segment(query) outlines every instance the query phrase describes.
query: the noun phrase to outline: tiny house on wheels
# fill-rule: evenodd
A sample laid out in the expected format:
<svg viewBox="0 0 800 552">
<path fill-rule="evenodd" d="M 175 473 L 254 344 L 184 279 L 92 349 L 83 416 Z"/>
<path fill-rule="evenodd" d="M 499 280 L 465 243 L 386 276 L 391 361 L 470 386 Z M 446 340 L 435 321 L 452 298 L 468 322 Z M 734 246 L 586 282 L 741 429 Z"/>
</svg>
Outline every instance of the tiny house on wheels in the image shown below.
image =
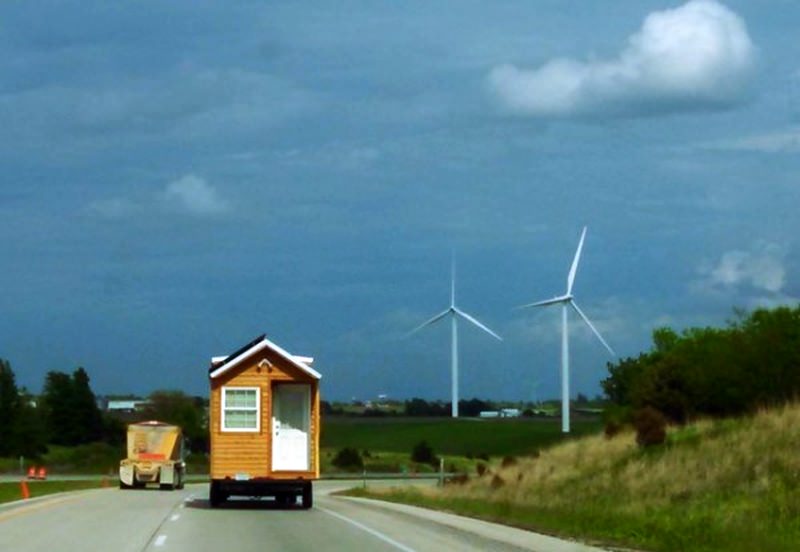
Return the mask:
<svg viewBox="0 0 800 552">
<path fill-rule="evenodd" d="M 319 448 L 320 426 L 319 391 L 320 374 L 311 368 L 312 358 L 292 355 L 262 335 L 228 356 L 212 358 L 209 374 L 210 386 L 210 504 L 214 508 L 231 496 L 272 496 L 280 504 L 291 505 L 300 497 L 304 508 L 312 507 L 312 480 L 319 478 Z"/>
</svg>

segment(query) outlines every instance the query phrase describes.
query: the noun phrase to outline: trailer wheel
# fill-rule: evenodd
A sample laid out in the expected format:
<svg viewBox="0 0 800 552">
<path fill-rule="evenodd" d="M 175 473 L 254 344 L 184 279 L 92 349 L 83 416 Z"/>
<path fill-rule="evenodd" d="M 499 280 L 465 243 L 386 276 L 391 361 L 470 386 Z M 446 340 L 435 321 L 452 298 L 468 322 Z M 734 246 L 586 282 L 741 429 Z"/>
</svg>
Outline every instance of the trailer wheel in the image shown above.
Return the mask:
<svg viewBox="0 0 800 552">
<path fill-rule="evenodd" d="M 302 496 L 302 505 L 303 509 L 308 509 L 312 508 L 313 504 L 313 491 L 311 482 L 307 482 L 303 487 Z"/>
<path fill-rule="evenodd" d="M 119 488 L 122 490 L 130 489 L 131 487 L 132 486 L 125 484 L 121 479 L 119 482 Z"/>
<path fill-rule="evenodd" d="M 212 481 L 210 485 L 209 498 L 209 503 L 212 508 L 217 508 L 225 499 L 216 481 Z"/>
</svg>

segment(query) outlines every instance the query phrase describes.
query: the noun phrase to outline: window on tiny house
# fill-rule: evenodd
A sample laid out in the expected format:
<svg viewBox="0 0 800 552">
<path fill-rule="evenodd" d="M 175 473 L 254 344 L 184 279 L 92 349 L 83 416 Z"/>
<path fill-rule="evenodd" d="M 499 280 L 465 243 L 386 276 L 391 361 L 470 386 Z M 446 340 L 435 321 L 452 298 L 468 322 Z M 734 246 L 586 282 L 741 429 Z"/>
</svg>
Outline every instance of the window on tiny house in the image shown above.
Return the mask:
<svg viewBox="0 0 800 552">
<path fill-rule="evenodd" d="M 260 397 L 259 388 L 253 387 L 222 387 L 222 431 L 243 432 L 256 432 L 260 430 Z"/>
</svg>

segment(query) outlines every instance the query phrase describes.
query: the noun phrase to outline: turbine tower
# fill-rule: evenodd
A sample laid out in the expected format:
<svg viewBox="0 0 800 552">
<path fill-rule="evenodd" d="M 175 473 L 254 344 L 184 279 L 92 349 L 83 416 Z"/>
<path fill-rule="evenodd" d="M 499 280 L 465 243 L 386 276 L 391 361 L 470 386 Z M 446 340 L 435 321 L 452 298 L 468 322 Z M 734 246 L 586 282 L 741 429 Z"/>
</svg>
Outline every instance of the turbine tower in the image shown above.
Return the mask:
<svg viewBox="0 0 800 552">
<path fill-rule="evenodd" d="M 451 414 L 453 418 L 458 418 L 458 403 L 459 399 L 458 388 L 458 342 L 457 319 L 461 317 L 502 342 L 502 338 L 493 331 L 472 316 L 458 308 L 455 304 L 455 264 L 453 261 L 451 275 L 451 302 L 449 307 L 445 310 L 421 324 L 410 332 L 410 336 L 425 327 L 433 324 L 445 317 L 449 315 L 451 318 L 451 394 L 452 398 L 451 409 Z"/>
<path fill-rule="evenodd" d="M 547 306 L 560 304 L 562 308 L 562 356 L 561 360 L 562 392 L 562 432 L 569 433 L 570 427 L 569 398 L 569 349 L 568 326 L 568 307 L 571 306 L 578 314 L 612 356 L 617 356 L 588 318 L 576 304 L 572 291 L 576 273 L 587 230 L 584 226 L 579 242 L 568 276 L 566 294 L 549 299 L 520 306 L 519 308 Z"/>
</svg>

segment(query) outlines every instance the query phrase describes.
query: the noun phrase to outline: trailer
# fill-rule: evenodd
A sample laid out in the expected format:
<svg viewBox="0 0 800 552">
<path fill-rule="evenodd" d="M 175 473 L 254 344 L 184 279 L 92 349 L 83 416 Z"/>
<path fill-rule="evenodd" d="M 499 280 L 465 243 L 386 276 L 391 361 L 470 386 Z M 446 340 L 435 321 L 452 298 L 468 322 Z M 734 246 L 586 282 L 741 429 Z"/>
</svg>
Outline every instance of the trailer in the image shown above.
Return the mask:
<svg viewBox="0 0 800 552">
<path fill-rule="evenodd" d="M 210 388 L 210 481 L 209 502 L 215 508 L 232 496 L 251 497 L 271 497 L 279 504 L 290 506 L 299 500 L 303 508 L 311 508 L 313 504 L 313 481 L 319 478 L 319 460 L 320 415 L 319 382 L 322 376 L 310 366 L 314 358 L 292 355 L 262 335 L 230 355 L 212 358 L 209 374 Z"/>
<path fill-rule="evenodd" d="M 185 463 L 183 457 L 183 440 L 181 427 L 157 421 L 146 421 L 127 425 L 127 458 L 121 460 L 119 470 L 119 485 L 121 489 L 142 488 L 149 484 L 157 484 L 162 490 L 183 489 L 185 476 Z"/>
</svg>

